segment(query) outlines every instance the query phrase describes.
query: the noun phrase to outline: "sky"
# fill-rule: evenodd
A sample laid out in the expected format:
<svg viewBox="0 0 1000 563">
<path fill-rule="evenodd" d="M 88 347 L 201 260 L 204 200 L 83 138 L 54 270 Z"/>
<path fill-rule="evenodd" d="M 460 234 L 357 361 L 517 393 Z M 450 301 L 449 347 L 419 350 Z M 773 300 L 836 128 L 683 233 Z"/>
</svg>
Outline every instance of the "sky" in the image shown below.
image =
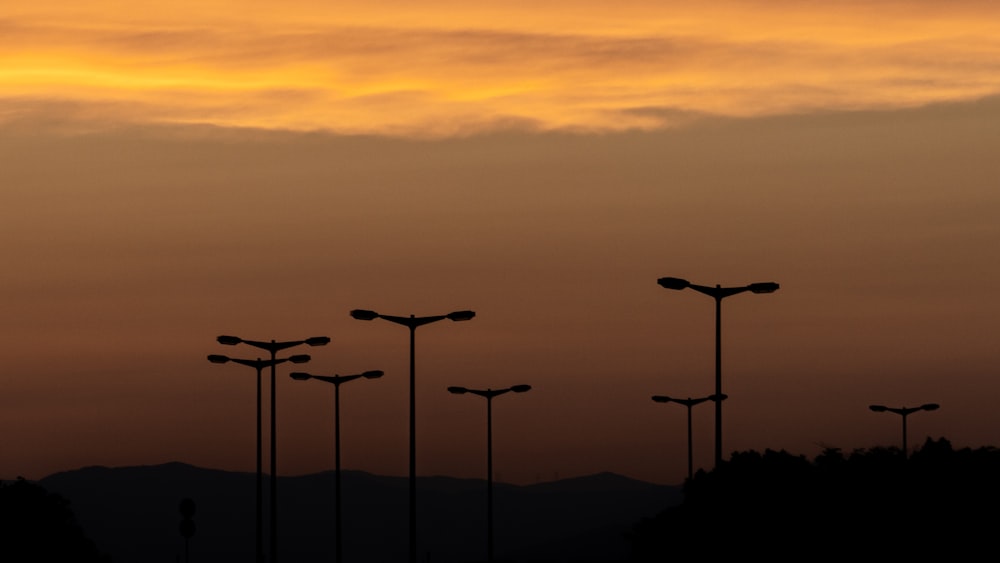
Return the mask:
<svg viewBox="0 0 1000 563">
<path fill-rule="evenodd" d="M 278 474 L 304 475 L 333 468 L 334 386 L 292 380 L 291 370 L 327 375 L 384 370 L 382 379 L 350 381 L 339 389 L 343 468 L 404 477 L 408 473 L 409 335 L 401 325 L 350 318 L 352 308 L 402 316 L 475 310 L 471 322 L 437 322 L 416 330 L 417 467 L 420 475 L 485 478 L 487 405 L 482 397 L 448 394 L 448 385 L 496 389 L 527 383 L 532 391 L 493 399 L 494 478 L 524 485 L 608 471 L 655 483 L 680 484 L 687 473 L 687 413 L 683 405 L 654 403 L 650 396 L 701 397 L 714 393 L 715 313 L 711 297 L 656 285 L 666 275 L 713 287 L 777 281 L 777 293 L 732 295 L 722 304 L 723 451 L 781 449 L 811 458 L 825 450 L 901 446 L 901 417 L 868 410 L 868 405 L 942 407 L 907 418 L 910 448 L 932 437 L 973 448 L 1000 444 L 998 327 L 1000 279 L 1000 6 L 988 1 L 675 1 L 335 2 L 297 0 L 132 2 L 46 0 L 5 6 L 0 21 L 0 286 L 2 371 L 0 477 L 33 479 L 90 465 L 129 466 L 177 461 L 236 472 L 255 469 L 256 386 L 252 367 L 208 363 L 209 353 L 252 359 L 267 353 L 246 345 L 222 346 L 217 335 L 287 342 L 328 335 L 330 345 L 289 349 L 313 356 L 309 364 L 277 366 Z M 711 403 L 691 412 L 695 467 L 712 468 L 714 420 Z M 269 462 L 270 373 L 264 372 L 265 469 Z"/>
</svg>

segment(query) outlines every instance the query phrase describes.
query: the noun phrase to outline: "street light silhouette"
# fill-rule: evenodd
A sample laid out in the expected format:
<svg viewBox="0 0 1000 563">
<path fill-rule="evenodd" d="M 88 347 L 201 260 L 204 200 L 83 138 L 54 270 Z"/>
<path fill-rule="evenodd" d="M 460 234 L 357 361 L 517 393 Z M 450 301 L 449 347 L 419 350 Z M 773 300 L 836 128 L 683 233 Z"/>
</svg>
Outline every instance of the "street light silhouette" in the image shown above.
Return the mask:
<svg viewBox="0 0 1000 563">
<path fill-rule="evenodd" d="M 917 407 L 909 407 L 892 408 L 881 405 L 870 405 L 868 408 L 874 412 L 890 412 L 901 415 L 902 419 L 902 449 L 904 461 L 907 458 L 907 416 L 918 411 L 931 411 L 939 409 L 940 405 L 935 403 L 928 403 Z"/>
<path fill-rule="evenodd" d="M 213 363 L 220 364 L 231 362 L 252 367 L 256 370 L 257 377 L 256 394 L 256 541 L 256 561 L 260 563 L 264 562 L 263 551 L 262 465 L 262 441 L 261 388 L 262 372 L 265 367 L 272 367 L 283 362 L 304 363 L 310 361 L 310 355 L 294 355 L 288 358 L 258 359 L 247 359 L 233 358 L 223 355 L 212 354 L 208 356 L 208 360 Z"/>
<path fill-rule="evenodd" d="M 277 563 L 277 471 L 276 438 L 276 374 L 275 365 L 280 362 L 275 361 L 271 366 L 271 380 L 270 401 L 271 405 L 270 422 L 270 446 L 271 492 L 270 550 L 271 556 L 270 563 Z M 328 344 L 331 339 L 325 336 L 311 337 L 307 339 L 301 340 L 279 342 L 274 340 L 264 341 L 246 340 L 236 336 L 223 335 L 216 338 L 219 343 L 225 345 L 233 345 L 244 344 L 268 351 L 272 360 L 276 360 L 277 352 L 304 344 L 311 346 L 322 346 Z M 303 360 L 308 362 L 309 356 L 302 355 L 307 359 Z"/>
<path fill-rule="evenodd" d="M 340 563 L 342 559 L 341 491 L 341 468 L 339 400 L 340 385 L 359 378 L 374 379 L 382 376 L 383 372 L 379 370 L 374 370 L 352 375 L 334 375 L 330 376 L 320 375 L 314 375 L 302 372 L 294 372 L 289 375 L 292 379 L 302 381 L 313 379 L 333 384 L 335 391 L 334 395 L 335 433 L 335 503 L 336 561 Z"/>
<path fill-rule="evenodd" d="M 748 291 L 758 294 L 771 293 L 779 289 L 779 284 L 772 282 L 760 282 L 738 287 L 706 286 L 693 284 L 684 279 L 669 277 L 658 278 L 658 284 L 667 289 L 676 290 L 681 290 L 689 288 L 709 296 L 715 300 L 715 322 L 716 326 L 715 335 L 715 395 L 723 395 L 721 379 L 722 370 L 721 365 L 721 303 L 724 298 Z M 722 461 L 722 401 L 715 401 L 715 465 L 718 466 Z"/>
<path fill-rule="evenodd" d="M 663 403 L 674 402 L 683 405 L 687 408 L 687 426 L 688 458 L 688 479 L 693 478 L 692 417 L 692 407 L 698 404 L 708 401 L 713 401 L 717 402 L 729 398 L 724 394 L 722 395 L 711 395 L 706 397 L 681 399 L 667 396 L 657 395 L 652 396 L 652 400 L 659 403 Z"/>
<path fill-rule="evenodd" d="M 415 333 L 417 328 L 421 326 L 446 319 L 453 321 L 467 321 L 475 317 L 475 312 L 468 310 L 457 311 L 442 315 L 418 317 L 411 315 L 407 317 L 401 316 L 383 315 L 371 310 L 356 309 L 349 312 L 354 319 L 367 321 L 381 319 L 407 327 L 410 333 L 409 414 L 409 511 L 410 563 L 416 563 L 417 559 L 416 526 L 416 456 L 415 411 Z"/>
<path fill-rule="evenodd" d="M 493 473 L 492 450 L 492 398 L 510 392 L 521 393 L 531 390 L 531 385 L 515 385 L 508 388 L 494 390 L 492 389 L 481 390 L 455 386 L 447 387 L 448 391 L 454 394 L 462 394 L 469 393 L 487 398 L 487 485 L 488 489 L 487 502 L 487 526 L 488 530 L 487 543 L 488 561 L 492 563 L 494 552 L 493 521 Z"/>
</svg>

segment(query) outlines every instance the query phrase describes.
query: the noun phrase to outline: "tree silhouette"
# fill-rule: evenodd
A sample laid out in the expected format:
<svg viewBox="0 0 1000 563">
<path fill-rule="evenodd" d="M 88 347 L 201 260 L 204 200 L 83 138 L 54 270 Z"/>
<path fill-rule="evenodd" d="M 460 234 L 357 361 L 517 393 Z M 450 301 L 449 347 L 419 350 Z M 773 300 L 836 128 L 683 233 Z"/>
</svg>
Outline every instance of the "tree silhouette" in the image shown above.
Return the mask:
<svg viewBox="0 0 1000 563">
<path fill-rule="evenodd" d="M 763 556 L 772 561 L 829 560 L 846 558 L 903 557 L 955 559 L 971 558 L 994 548 L 992 537 L 1000 519 L 994 508 L 1000 500 L 1000 486 L 996 478 L 1000 465 L 1000 451 L 990 448 L 954 450 L 948 440 L 929 440 L 906 461 L 898 449 L 855 450 L 849 457 L 836 449 L 828 449 L 811 461 L 782 451 L 738 452 L 710 473 L 701 472 L 684 484 L 684 502 L 636 524 L 630 537 L 635 561 L 663 561 L 688 557 Z"/>
<path fill-rule="evenodd" d="M 107 561 L 101 555 L 95 544 L 87 537 L 76 521 L 68 500 L 57 494 L 48 492 L 44 487 L 20 478 L 10 483 L 0 483 L 0 560 L 10 563 L 46 561 L 69 561 L 85 563 Z"/>
</svg>

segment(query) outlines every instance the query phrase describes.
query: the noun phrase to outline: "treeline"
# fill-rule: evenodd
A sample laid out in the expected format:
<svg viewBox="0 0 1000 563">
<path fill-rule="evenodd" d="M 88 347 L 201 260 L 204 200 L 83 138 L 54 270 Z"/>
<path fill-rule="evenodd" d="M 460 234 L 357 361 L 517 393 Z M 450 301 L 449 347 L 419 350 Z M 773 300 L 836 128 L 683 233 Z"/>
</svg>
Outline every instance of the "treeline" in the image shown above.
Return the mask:
<svg viewBox="0 0 1000 563">
<path fill-rule="evenodd" d="M 773 561 L 871 560 L 880 556 L 891 562 L 904 557 L 950 561 L 980 559 L 995 551 L 1000 521 L 1000 451 L 993 447 L 955 450 L 947 439 L 930 440 L 906 458 L 897 448 L 858 449 L 847 456 L 838 449 L 828 449 L 812 460 L 783 451 L 738 452 L 711 472 L 700 471 L 684 485 L 684 502 L 636 525 L 631 535 L 635 561 L 715 560 L 719 557 L 750 557 Z"/>
</svg>

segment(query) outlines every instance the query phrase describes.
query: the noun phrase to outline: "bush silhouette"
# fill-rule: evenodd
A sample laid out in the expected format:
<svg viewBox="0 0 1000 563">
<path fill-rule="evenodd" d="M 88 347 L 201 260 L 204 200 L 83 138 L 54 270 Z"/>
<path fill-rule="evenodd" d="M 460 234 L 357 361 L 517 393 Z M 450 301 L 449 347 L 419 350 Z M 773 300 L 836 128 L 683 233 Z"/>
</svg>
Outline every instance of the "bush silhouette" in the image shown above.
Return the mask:
<svg viewBox="0 0 1000 563">
<path fill-rule="evenodd" d="M 40 485 L 19 478 L 13 482 L 0 484 L 0 560 L 11 563 L 46 561 L 69 561 L 85 563 L 105 561 L 94 543 L 88 539 L 78 524 L 67 500 L 58 494 L 50 493 Z"/>
</svg>

